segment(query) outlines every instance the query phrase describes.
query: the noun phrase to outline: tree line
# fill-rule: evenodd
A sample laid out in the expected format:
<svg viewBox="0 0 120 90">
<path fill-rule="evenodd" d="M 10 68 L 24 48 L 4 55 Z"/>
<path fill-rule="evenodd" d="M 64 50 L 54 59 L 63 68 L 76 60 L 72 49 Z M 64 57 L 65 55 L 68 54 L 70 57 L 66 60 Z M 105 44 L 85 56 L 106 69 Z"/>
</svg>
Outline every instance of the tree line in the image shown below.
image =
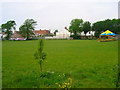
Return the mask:
<svg viewBox="0 0 120 90">
<path fill-rule="evenodd" d="M 37 26 L 37 21 L 36 21 L 32 19 L 26 19 L 24 23 L 19 27 L 19 34 L 23 35 L 21 36 L 28 39 L 27 40 L 29 39 L 31 34 L 33 34 L 33 32 L 32 32 L 35 28 L 36 24 Z M 12 31 L 16 29 L 15 27 L 16 25 L 15 21 L 11 20 L 6 23 L 1 25 L 1 29 L 3 33 L 4 32 L 6 35 L 7 33 L 6 39 L 9 40 L 12 34 Z"/>
<path fill-rule="evenodd" d="M 69 31 L 74 34 L 74 39 L 75 37 L 76 39 L 83 30 L 85 34 L 85 36 L 87 32 L 93 30 L 91 31 L 95 31 L 95 37 L 99 37 L 100 33 L 106 30 L 109 30 L 117 34 L 120 33 L 120 19 L 107 19 L 102 21 L 98 21 L 94 23 L 91 25 L 92 24 L 88 21 L 85 21 L 85 22 L 81 19 L 74 19 L 70 22 Z M 33 32 L 32 32 L 35 28 L 36 24 L 37 26 L 37 21 L 36 21 L 32 19 L 26 19 L 24 23 L 19 27 L 19 34 L 20 34 L 25 38 L 29 39 L 31 34 L 33 34 Z M 0 27 L 3 33 L 4 32 L 6 34 L 7 34 L 6 38 L 8 41 L 10 37 L 11 37 L 13 29 L 14 31 L 15 29 L 16 24 L 15 21 L 11 20 L 9 21 L 7 21 L 4 25 L 3 23 Z M 56 29 L 55 33 L 55 35 L 57 31 L 58 32 Z"/>
<path fill-rule="evenodd" d="M 97 22 L 92 25 L 92 30 L 96 31 L 95 36 L 98 37 L 101 32 L 107 30 L 109 30 L 117 34 L 119 34 L 120 32 L 120 19 L 111 19 L 113 20 L 109 19 L 105 19 L 107 20 L 99 21 Z"/>
<path fill-rule="evenodd" d="M 89 31 L 95 31 L 95 37 L 99 37 L 100 33 L 101 33 L 106 30 L 109 30 L 117 34 L 120 33 L 120 19 L 114 19 L 110 20 L 112 19 L 107 19 L 102 21 L 98 21 L 94 23 L 93 24 L 92 26 L 91 23 L 89 21 L 85 21 L 85 22 L 81 19 L 73 19 L 70 24 L 69 29 L 70 32 L 73 33 L 74 33 L 74 39 L 75 37 L 76 39 L 83 30 L 85 34 Z"/>
</svg>

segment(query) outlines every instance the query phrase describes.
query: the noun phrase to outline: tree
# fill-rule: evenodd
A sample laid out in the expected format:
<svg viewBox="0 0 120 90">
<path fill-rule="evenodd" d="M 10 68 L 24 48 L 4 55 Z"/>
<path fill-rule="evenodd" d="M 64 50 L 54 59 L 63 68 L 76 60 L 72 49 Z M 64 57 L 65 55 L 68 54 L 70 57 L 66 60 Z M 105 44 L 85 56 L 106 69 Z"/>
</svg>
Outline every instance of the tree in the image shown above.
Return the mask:
<svg viewBox="0 0 120 90">
<path fill-rule="evenodd" d="M 27 33 L 26 26 L 25 25 L 21 25 L 19 29 L 20 32 L 19 32 L 22 36 L 23 37 L 25 38 Z"/>
<path fill-rule="evenodd" d="M 82 31 L 83 30 L 85 34 L 85 36 L 87 32 L 91 30 L 91 23 L 88 21 L 87 21 L 85 22 L 84 22 Z"/>
<path fill-rule="evenodd" d="M 11 38 L 12 30 L 15 30 L 16 23 L 14 23 L 16 22 L 11 20 L 6 23 L 1 25 L 2 32 L 6 32 L 4 33 L 7 34 L 6 39 L 9 40 L 10 36 Z"/>
<path fill-rule="evenodd" d="M 78 33 L 82 31 L 83 24 L 83 20 L 81 19 L 73 19 L 70 24 L 69 29 L 70 32 L 73 33 L 74 33 L 75 39 L 77 37 Z"/>
<path fill-rule="evenodd" d="M 45 59 L 46 59 L 46 55 L 43 50 L 44 45 L 44 41 L 41 36 L 41 38 L 40 38 L 39 36 L 39 46 L 37 52 L 36 51 L 34 55 L 36 60 L 38 60 L 38 62 L 40 65 L 40 70 L 42 76 L 42 64 Z"/>
<path fill-rule="evenodd" d="M 92 28 L 93 31 L 95 31 L 95 37 L 99 37 L 100 33 L 103 31 L 105 31 L 104 22 L 105 21 L 100 21 L 93 23 Z"/>
<path fill-rule="evenodd" d="M 57 31 L 58 33 L 58 30 L 55 30 L 54 33 L 55 36 Z"/>
<path fill-rule="evenodd" d="M 119 34 L 119 23 L 118 23 L 120 20 L 119 19 L 115 19 L 109 20 L 111 19 L 106 19 L 106 20 L 95 22 L 92 27 L 92 31 L 93 29 L 95 31 L 95 35 L 98 37 L 99 36 L 101 32 L 108 30 L 109 30 L 117 34 L 118 32 Z"/>
<path fill-rule="evenodd" d="M 3 31 L 1 27 L 0 28 L 0 33 L 2 34 L 0 38 L 2 39 L 3 37 L 2 31 L 3 33 Z"/>
<path fill-rule="evenodd" d="M 117 25 L 118 29 L 117 27 L 118 30 L 117 30 L 120 35 L 120 30 L 119 32 L 120 28 L 120 19 L 118 19 Z"/>
<path fill-rule="evenodd" d="M 112 19 L 111 22 L 113 27 L 112 28 L 113 32 L 116 33 L 120 33 L 120 19 Z"/>
<path fill-rule="evenodd" d="M 25 20 L 24 24 L 20 26 L 19 31 L 21 32 L 19 32 L 22 36 L 27 38 L 27 41 L 29 39 L 31 34 L 33 34 L 33 32 L 32 32 L 35 28 L 35 27 L 37 24 L 37 22 L 32 19 L 29 19 Z"/>
</svg>

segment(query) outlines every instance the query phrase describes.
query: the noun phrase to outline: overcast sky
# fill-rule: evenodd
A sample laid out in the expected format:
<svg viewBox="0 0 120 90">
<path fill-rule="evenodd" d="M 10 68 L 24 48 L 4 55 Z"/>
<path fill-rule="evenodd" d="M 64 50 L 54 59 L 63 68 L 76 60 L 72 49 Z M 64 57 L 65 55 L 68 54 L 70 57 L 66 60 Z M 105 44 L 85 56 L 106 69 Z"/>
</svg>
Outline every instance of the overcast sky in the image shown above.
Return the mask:
<svg viewBox="0 0 120 90">
<path fill-rule="evenodd" d="M 38 25 L 36 26 L 36 30 L 43 29 L 51 29 L 51 31 L 53 31 L 57 29 L 60 30 L 64 29 L 65 26 L 69 27 L 69 25 L 72 19 L 79 18 L 77 19 L 82 19 L 85 21 L 89 21 L 92 23 L 96 22 L 97 21 L 108 19 L 118 18 L 118 1 L 120 0 L 29 0 L 29 2 L 26 0 L 11 0 L 11 2 L 7 0 L 3 0 L 1 4 L 0 5 L 0 15 L 2 16 L 2 20 L 1 23 L 4 23 L 8 21 L 9 20 L 15 20 L 17 24 L 17 31 L 19 27 L 27 18 L 36 20 Z"/>
</svg>

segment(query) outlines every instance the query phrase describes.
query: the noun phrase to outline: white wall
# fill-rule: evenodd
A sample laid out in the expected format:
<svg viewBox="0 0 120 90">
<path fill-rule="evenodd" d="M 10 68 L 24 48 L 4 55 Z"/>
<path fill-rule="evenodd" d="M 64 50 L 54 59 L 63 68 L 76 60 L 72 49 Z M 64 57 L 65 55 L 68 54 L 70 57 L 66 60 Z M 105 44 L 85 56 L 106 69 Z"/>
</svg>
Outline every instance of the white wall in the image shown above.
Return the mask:
<svg viewBox="0 0 120 90">
<path fill-rule="evenodd" d="M 59 38 L 69 38 L 70 36 L 70 32 L 67 30 L 65 29 L 61 31 L 56 33 L 56 37 Z"/>
<path fill-rule="evenodd" d="M 2 35 L 3 34 L 0 34 L 0 40 Z"/>
<path fill-rule="evenodd" d="M 5 36 L 7 35 L 3 35 L 3 38 L 7 37 Z M 0 40 L 2 35 L 3 34 L 0 34 Z"/>
<path fill-rule="evenodd" d="M 95 35 L 95 31 L 88 31 L 86 34 L 86 36 L 94 36 Z M 83 30 L 81 33 L 81 36 L 85 36 L 85 34 Z"/>
<path fill-rule="evenodd" d="M 85 36 L 85 34 L 83 30 L 81 33 L 81 36 Z"/>
</svg>

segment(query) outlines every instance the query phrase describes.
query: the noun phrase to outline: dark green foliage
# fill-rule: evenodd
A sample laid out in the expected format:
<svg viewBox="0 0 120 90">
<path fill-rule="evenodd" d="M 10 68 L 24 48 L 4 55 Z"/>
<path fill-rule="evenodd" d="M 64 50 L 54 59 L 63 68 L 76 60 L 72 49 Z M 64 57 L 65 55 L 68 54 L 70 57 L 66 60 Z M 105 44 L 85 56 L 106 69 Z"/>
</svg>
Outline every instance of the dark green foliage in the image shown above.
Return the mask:
<svg viewBox="0 0 120 90">
<path fill-rule="evenodd" d="M 79 35 L 76 36 L 74 35 L 69 36 L 72 37 L 75 39 L 81 39 L 81 36 Z"/>
<path fill-rule="evenodd" d="M 14 23 L 16 22 L 11 20 L 6 23 L 1 25 L 2 32 L 6 32 L 4 33 L 7 34 L 6 39 L 9 40 L 10 36 L 11 38 L 12 30 L 15 30 L 16 23 Z"/>
<path fill-rule="evenodd" d="M 55 30 L 54 33 L 55 36 L 57 31 L 58 33 L 58 30 Z"/>
<path fill-rule="evenodd" d="M 88 37 L 85 37 L 86 40 L 88 40 Z"/>
<path fill-rule="evenodd" d="M 118 29 L 117 27 L 118 30 L 119 35 L 120 33 L 120 19 L 118 19 L 117 25 Z"/>
<path fill-rule="evenodd" d="M 37 25 L 37 21 L 35 21 L 32 19 L 29 19 L 25 20 L 24 24 L 20 26 L 19 30 L 20 32 L 19 33 L 25 38 L 26 36 L 27 40 L 29 39 L 31 34 L 33 34 L 32 30 L 33 31 L 34 30 L 36 25 Z"/>
<path fill-rule="evenodd" d="M 48 35 L 51 36 L 55 36 L 53 35 Z"/>
<path fill-rule="evenodd" d="M 69 29 L 70 32 L 73 33 L 74 33 L 75 37 L 76 38 L 79 32 L 80 33 L 82 30 L 83 24 L 83 20 L 81 19 L 73 19 L 70 24 Z"/>
<path fill-rule="evenodd" d="M 95 22 L 92 26 L 92 30 L 96 31 L 96 32 L 95 36 L 99 37 L 100 33 L 104 31 L 109 30 L 117 34 L 118 33 L 120 32 L 119 29 L 120 31 L 119 25 L 120 19 L 115 19 L 109 20 L 111 19 L 106 19 L 106 20 Z"/>
<path fill-rule="evenodd" d="M 83 30 L 85 34 L 85 36 L 87 32 L 91 30 L 91 23 L 88 21 L 87 21 L 85 22 L 84 22 L 82 31 Z"/>
<path fill-rule="evenodd" d="M 19 32 L 22 36 L 23 37 L 25 38 L 26 36 L 27 31 L 25 25 L 21 25 L 23 26 L 20 26 L 19 31 L 21 32 Z"/>
<path fill-rule="evenodd" d="M 101 33 L 102 32 L 96 31 L 95 33 L 95 37 L 99 38 L 99 37 Z"/>
</svg>

